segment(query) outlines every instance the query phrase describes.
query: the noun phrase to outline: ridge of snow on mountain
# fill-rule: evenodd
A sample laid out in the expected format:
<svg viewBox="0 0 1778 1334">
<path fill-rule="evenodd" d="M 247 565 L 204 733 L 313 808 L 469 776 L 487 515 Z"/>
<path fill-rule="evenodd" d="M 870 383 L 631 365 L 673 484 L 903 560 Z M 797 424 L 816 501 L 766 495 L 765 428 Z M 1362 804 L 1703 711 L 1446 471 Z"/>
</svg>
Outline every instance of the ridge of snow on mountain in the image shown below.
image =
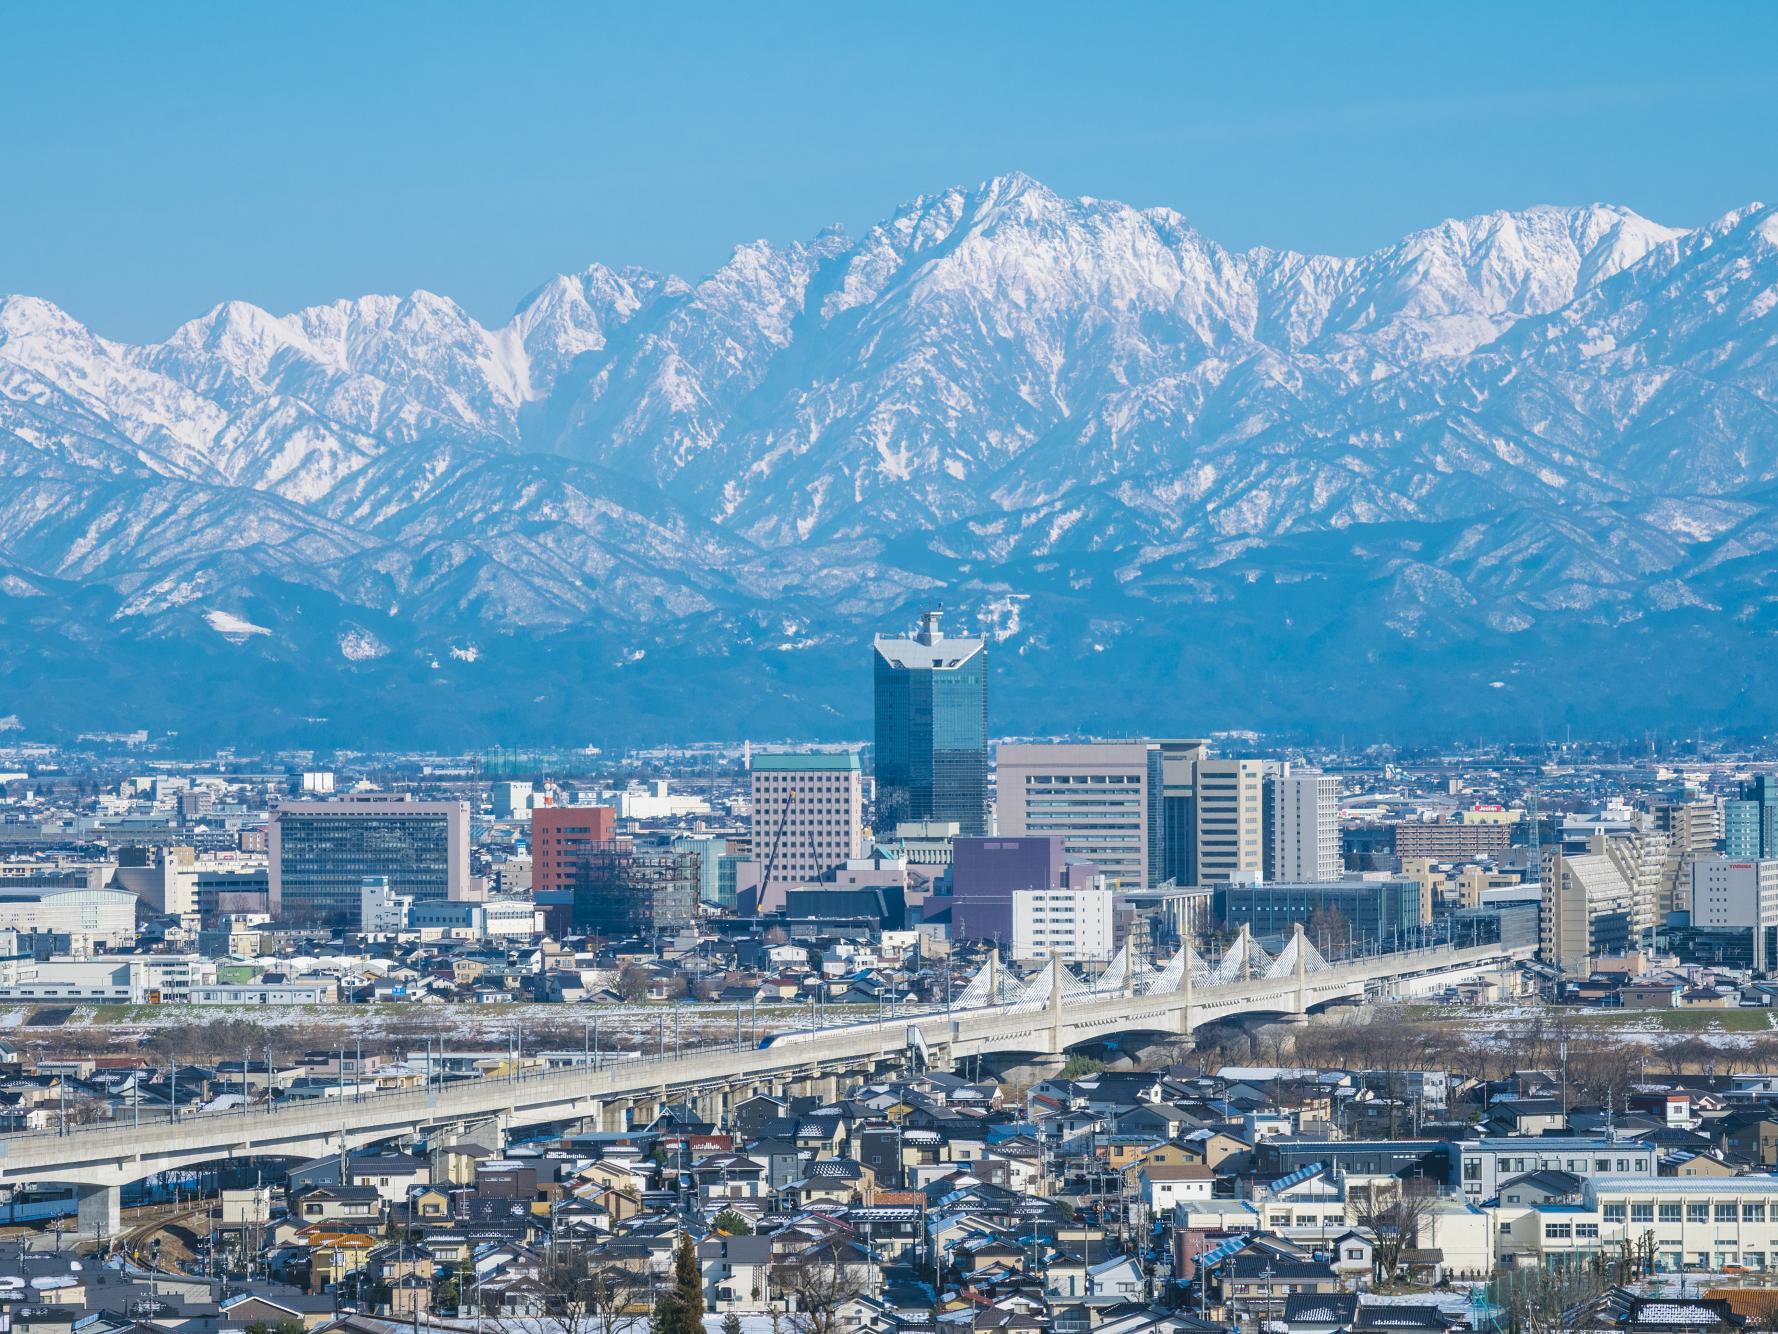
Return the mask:
<svg viewBox="0 0 1778 1334">
<path fill-rule="evenodd" d="M 283 315 L 228 301 L 145 347 L 107 341 L 36 296 L 0 297 L 0 606 L 49 631 L 67 665 L 149 642 L 318 663 L 368 683 L 406 663 L 430 682 L 485 682 L 554 635 L 598 640 L 560 671 L 623 682 L 675 652 L 691 663 L 821 660 L 920 600 L 937 598 L 999 626 L 1012 653 L 1057 652 L 1089 627 L 1092 642 L 1163 652 L 1169 624 L 1241 622 L 1252 653 L 1278 653 L 1312 632 L 1323 654 L 1364 643 L 1301 601 L 1306 587 L 1397 652 L 1464 642 L 1512 663 L 1525 647 L 1716 608 L 1752 635 L 1769 616 L 1764 564 L 1778 543 L 1778 215 L 1756 203 L 1696 230 L 1672 230 L 1618 206 L 1540 207 L 1445 222 L 1356 259 L 1221 246 L 1171 210 L 1060 196 L 1019 174 L 915 199 L 855 240 L 833 229 L 796 244 L 746 243 L 699 281 L 598 264 L 542 283 L 496 328 L 431 292 L 344 299 Z M 810 685 L 809 707 L 840 708 Z"/>
</svg>

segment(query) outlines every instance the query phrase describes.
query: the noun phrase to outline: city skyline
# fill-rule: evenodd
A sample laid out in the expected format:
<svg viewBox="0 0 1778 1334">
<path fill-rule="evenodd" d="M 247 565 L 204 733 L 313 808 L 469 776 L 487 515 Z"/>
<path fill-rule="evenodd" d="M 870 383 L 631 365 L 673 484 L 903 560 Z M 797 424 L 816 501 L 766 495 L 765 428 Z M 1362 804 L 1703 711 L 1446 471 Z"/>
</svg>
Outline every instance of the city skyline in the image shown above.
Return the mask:
<svg viewBox="0 0 1778 1334">
<path fill-rule="evenodd" d="M 600 7 L 406 0 L 279 9 L 197 1 L 174 8 L 0 7 L 0 106 L 9 192 L 0 231 L 0 1329 L 53 1334 L 1747 1334 L 1778 1322 L 1778 131 L 1778 10 L 1714 5 L 1001 5 Z"/>
</svg>

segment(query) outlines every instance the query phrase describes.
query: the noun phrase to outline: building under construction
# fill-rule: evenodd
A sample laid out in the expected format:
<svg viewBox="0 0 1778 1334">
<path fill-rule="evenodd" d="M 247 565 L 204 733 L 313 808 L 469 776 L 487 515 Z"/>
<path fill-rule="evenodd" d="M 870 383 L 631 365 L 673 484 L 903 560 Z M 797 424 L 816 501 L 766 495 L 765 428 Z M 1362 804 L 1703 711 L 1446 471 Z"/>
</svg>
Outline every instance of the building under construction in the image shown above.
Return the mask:
<svg viewBox="0 0 1778 1334">
<path fill-rule="evenodd" d="M 574 931 L 608 938 L 645 937 L 690 926 L 694 922 L 701 860 L 695 851 L 673 849 L 665 840 L 617 839 L 591 845 L 582 856 L 574 885 L 572 922 Z"/>
</svg>

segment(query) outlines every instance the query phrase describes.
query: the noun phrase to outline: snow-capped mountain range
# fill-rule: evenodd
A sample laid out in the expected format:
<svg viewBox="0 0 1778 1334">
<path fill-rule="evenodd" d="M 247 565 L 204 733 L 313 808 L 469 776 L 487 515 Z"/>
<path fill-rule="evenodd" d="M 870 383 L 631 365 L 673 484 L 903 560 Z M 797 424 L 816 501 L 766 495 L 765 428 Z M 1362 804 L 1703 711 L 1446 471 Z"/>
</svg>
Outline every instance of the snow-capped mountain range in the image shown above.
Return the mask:
<svg viewBox="0 0 1778 1334">
<path fill-rule="evenodd" d="M 36 296 L 0 297 L 0 710 L 32 731 L 138 725 L 209 737 L 472 741 L 625 734 L 866 733 L 868 637 L 934 600 L 991 630 L 1006 705 L 1042 728 L 1261 725 L 1311 731 L 1396 720 L 1396 731 L 1605 719 L 1634 705 L 1661 723 L 1766 724 L 1778 528 L 1778 212 L 1755 204 L 1695 230 L 1673 230 L 1618 207 L 1537 208 L 1448 222 L 1359 259 L 1223 248 L 1172 211 L 1060 196 L 1017 174 L 915 200 L 856 240 L 835 230 L 793 245 L 748 244 L 702 281 L 597 266 L 544 283 L 497 329 L 430 292 L 349 299 L 280 316 L 228 302 L 148 346 L 112 343 Z M 1700 650 L 1747 667 L 1686 671 Z"/>
</svg>

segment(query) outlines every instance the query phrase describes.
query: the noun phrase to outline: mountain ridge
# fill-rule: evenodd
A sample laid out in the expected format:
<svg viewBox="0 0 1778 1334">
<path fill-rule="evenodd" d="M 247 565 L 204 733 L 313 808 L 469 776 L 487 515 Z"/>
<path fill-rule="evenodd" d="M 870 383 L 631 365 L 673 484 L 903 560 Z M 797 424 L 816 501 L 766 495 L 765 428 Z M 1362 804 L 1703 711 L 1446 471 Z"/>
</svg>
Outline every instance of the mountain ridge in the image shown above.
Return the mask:
<svg viewBox="0 0 1778 1334">
<path fill-rule="evenodd" d="M 1293 717 L 1260 681 L 1297 689 L 1339 659 L 1428 665 L 1478 718 L 1524 719 L 1523 679 L 1552 718 L 1594 710 L 1600 671 L 1629 697 L 1658 685 L 1565 661 L 1600 632 L 1659 640 L 1701 626 L 1762 661 L 1773 599 L 1763 564 L 1778 537 L 1778 215 L 1755 203 L 1695 230 L 1670 229 L 1616 205 L 1545 206 L 1448 221 L 1356 258 L 1221 247 L 1172 210 L 1061 196 L 1018 173 L 914 199 L 855 239 L 835 229 L 787 246 L 751 241 L 698 281 L 597 264 L 542 282 L 494 329 L 432 292 L 344 299 L 281 315 L 226 301 L 150 345 L 106 341 L 39 297 L 0 298 L 0 624 L 25 637 L 0 654 L 0 711 L 52 732 L 83 729 L 75 703 L 199 734 L 307 738 L 349 713 L 392 742 L 433 726 L 481 740 L 557 731 L 589 707 L 701 736 L 743 726 L 834 728 L 864 717 L 858 645 L 926 600 L 942 600 L 995 633 L 1014 702 L 1037 719 L 1066 719 L 1066 706 L 1037 698 L 1045 661 L 1064 692 L 1113 673 L 1132 691 L 1147 678 L 1226 692 L 1178 713 L 1180 723 L 1366 727 L 1382 721 L 1357 685 Z M 200 686 L 221 673 L 313 674 L 311 701 L 232 721 L 133 693 L 123 675 L 190 668 Z M 1735 710 L 1701 686 L 1666 709 L 1675 723 L 1769 725 L 1768 707 Z M 1269 662 L 1257 679 L 1204 660 L 1199 628 Z M 578 655 L 525 714 L 528 666 L 572 642 Z M 1346 612 L 1300 646 L 1303 589 Z M 744 718 L 710 705 L 713 681 L 750 696 Z M 418 692 L 414 720 L 390 716 L 388 691 Z M 680 664 L 683 687 L 653 679 L 656 660 Z M 84 697 L 58 699 L 52 662 Z"/>
</svg>

